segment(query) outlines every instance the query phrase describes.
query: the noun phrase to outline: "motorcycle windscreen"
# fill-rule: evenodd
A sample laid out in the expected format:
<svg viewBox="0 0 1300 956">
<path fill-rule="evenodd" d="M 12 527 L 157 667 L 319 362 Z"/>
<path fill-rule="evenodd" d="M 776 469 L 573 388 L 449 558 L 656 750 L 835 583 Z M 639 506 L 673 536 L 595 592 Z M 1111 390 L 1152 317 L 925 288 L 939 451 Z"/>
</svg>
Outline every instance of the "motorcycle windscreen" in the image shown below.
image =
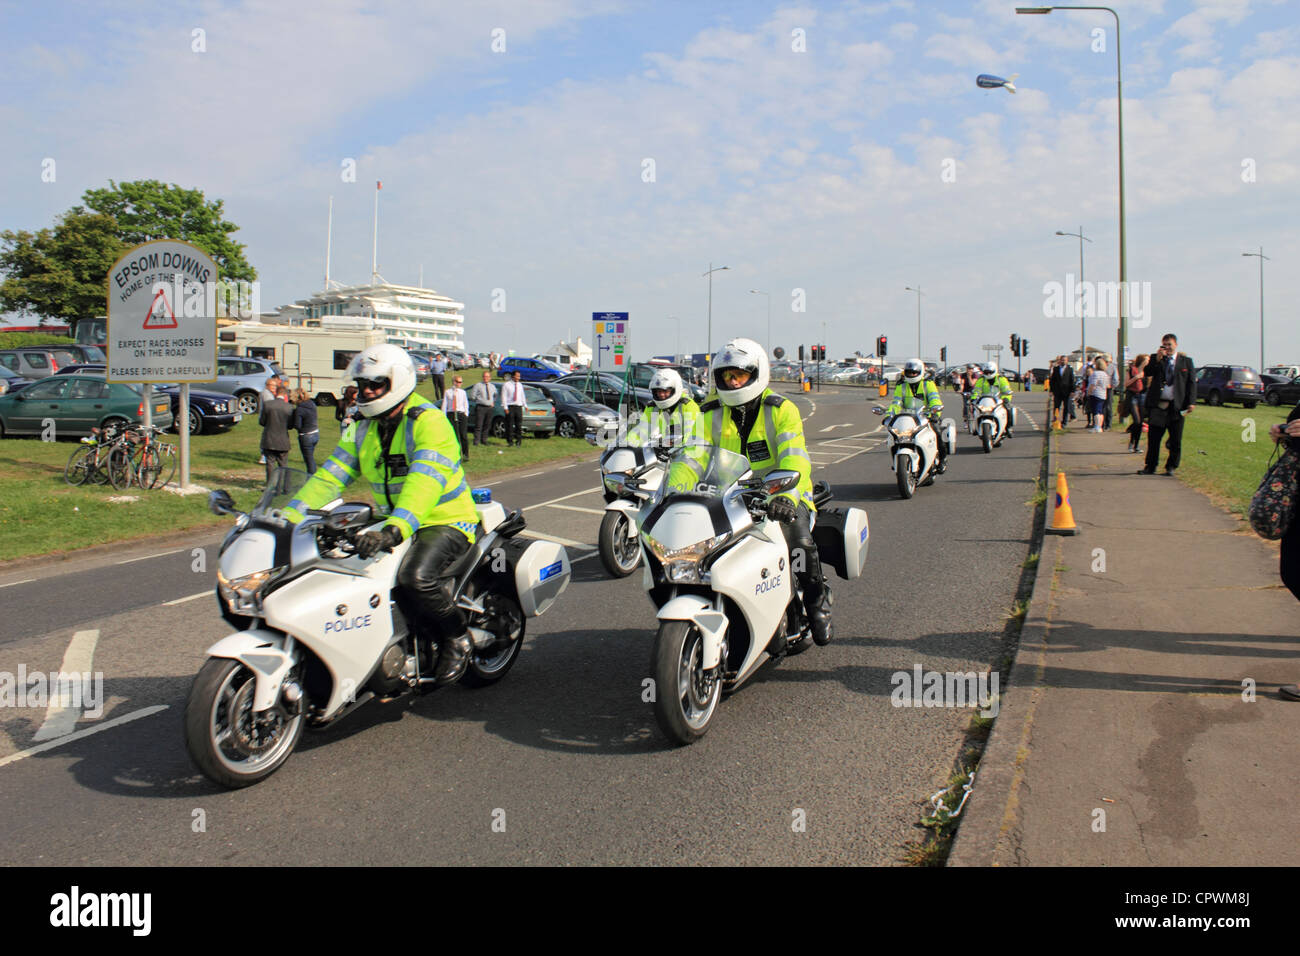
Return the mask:
<svg viewBox="0 0 1300 956">
<path fill-rule="evenodd" d="M 566 588 L 571 575 L 571 566 L 565 547 L 555 542 L 538 540 L 531 543 L 515 562 L 515 581 L 521 608 L 526 616 L 532 617 L 542 615 Z"/>
<path fill-rule="evenodd" d="M 861 576 L 867 560 L 869 545 L 869 525 L 866 512 L 859 508 L 837 509 L 818 509 L 813 534 L 821 561 L 833 567 L 840 578 L 854 580 Z"/>
</svg>

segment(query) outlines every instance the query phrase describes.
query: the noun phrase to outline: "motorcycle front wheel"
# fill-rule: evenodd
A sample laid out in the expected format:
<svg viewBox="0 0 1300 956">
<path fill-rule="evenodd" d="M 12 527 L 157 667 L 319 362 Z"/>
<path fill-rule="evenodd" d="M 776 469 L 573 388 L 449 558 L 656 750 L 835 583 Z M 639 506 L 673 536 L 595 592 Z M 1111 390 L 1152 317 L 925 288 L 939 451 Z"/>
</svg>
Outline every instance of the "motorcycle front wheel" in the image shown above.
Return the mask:
<svg viewBox="0 0 1300 956">
<path fill-rule="evenodd" d="M 980 431 L 983 451 L 990 454 L 992 446 L 992 430 L 991 426 L 983 426 Z"/>
<path fill-rule="evenodd" d="M 303 731 L 303 714 L 289 716 L 276 705 L 261 715 L 253 712 L 254 673 L 240 661 L 215 657 L 206 662 L 196 677 L 186 705 L 184 724 L 187 751 L 199 769 L 214 782 L 233 789 L 257 783 L 277 770 L 291 755 Z"/>
<path fill-rule="evenodd" d="M 653 647 L 651 666 L 655 684 L 654 712 L 659 727 L 669 739 L 679 744 L 692 744 L 707 732 L 721 695 L 721 681 L 718 675 L 705 673 L 702 667 L 703 647 L 703 633 L 691 623 L 682 621 L 662 621 Z"/>
<path fill-rule="evenodd" d="M 916 479 L 912 471 L 911 459 L 905 455 L 900 455 L 896 462 L 896 474 L 899 493 L 905 499 L 909 499 L 913 496 L 916 485 Z"/>
<path fill-rule="evenodd" d="M 598 541 L 601 561 L 608 573 L 614 577 L 621 578 L 630 575 L 640 563 L 640 550 L 638 541 L 635 535 L 628 537 L 628 523 L 632 520 L 627 512 L 619 510 L 606 512 L 600 527 Z"/>
</svg>

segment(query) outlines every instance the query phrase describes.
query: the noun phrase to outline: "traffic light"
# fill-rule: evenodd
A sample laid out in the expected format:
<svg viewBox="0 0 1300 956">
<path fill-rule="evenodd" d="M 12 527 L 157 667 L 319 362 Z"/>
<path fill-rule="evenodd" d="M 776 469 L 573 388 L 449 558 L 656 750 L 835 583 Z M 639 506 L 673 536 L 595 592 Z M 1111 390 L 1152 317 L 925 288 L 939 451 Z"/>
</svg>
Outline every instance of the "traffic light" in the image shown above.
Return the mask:
<svg viewBox="0 0 1300 956">
<path fill-rule="evenodd" d="M 946 366 L 947 362 L 947 350 L 946 346 L 941 347 L 940 354 L 941 363 Z"/>
<path fill-rule="evenodd" d="M 887 355 L 887 336 L 881 334 L 877 339 L 877 353 L 878 357 L 883 358 Z"/>
<path fill-rule="evenodd" d="M 1020 344 L 1021 348 L 1020 355 L 1023 357 L 1027 357 L 1029 353 L 1029 344 L 1027 339 L 1022 339 Z"/>
<path fill-rule="evenodd" d="M 802 363 L 805 359 L 805 347 L 801 343 L 798 347 L 798 358 Z"/>
<path fill-rule="evenodd" d="M 817 347 L 817 357 L 819 361 L 824 361 L 826 354 L 826 349 L 825 345 L 821 345 Z"/>
<path fill-rule="evenodd" d="M 1020 355 L 1020 347 L 1019 349 L 1020 338 L 1017 333 L 1011 333 L 1010 338 L 1010 346 L 1012 355 L 1016 356 Z"/>
</svg>

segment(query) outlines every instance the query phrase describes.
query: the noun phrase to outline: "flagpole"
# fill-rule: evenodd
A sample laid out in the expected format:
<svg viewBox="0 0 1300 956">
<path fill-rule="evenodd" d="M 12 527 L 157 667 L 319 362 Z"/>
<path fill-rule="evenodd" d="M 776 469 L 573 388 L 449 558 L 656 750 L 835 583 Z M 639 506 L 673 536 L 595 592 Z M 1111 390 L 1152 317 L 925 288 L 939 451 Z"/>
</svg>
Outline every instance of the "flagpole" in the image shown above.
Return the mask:
<svg viewBox="0 0 1300 956">
<path fill-rule="evenodd" d="M 378 277 L 377 268 L 377 226 L 378 204 L 378 194 L 382 186 L 381 182 L 377 181 L 374 197 L 373 241 L 372 254 L 372 283 L 376 282 Z"/>
<path fill-rule="evenodd" d="M 329 196 L 329 213 L 327 231 L 327 247 L 325 265 L 325 291 L 329 290 L 331 257 L 332 235 L 332 217 L 333 197 Z"/>
</svg>

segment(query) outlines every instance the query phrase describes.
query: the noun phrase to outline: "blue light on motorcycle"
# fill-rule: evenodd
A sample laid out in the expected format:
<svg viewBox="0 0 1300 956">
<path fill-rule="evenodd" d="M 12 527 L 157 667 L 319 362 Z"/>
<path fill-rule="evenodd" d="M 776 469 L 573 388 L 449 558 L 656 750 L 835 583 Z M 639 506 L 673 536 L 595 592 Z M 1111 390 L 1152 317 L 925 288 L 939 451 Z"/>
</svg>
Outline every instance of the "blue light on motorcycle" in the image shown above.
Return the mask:
<svg viewBox="0 0 1300 956">
<path fill-rule="evenodd" d="M 472 489 L 473 502 L 477 504 L 484 504 L 491 503 L 492 499 L 491 490 L 488 488 Z"/>
</svg>

